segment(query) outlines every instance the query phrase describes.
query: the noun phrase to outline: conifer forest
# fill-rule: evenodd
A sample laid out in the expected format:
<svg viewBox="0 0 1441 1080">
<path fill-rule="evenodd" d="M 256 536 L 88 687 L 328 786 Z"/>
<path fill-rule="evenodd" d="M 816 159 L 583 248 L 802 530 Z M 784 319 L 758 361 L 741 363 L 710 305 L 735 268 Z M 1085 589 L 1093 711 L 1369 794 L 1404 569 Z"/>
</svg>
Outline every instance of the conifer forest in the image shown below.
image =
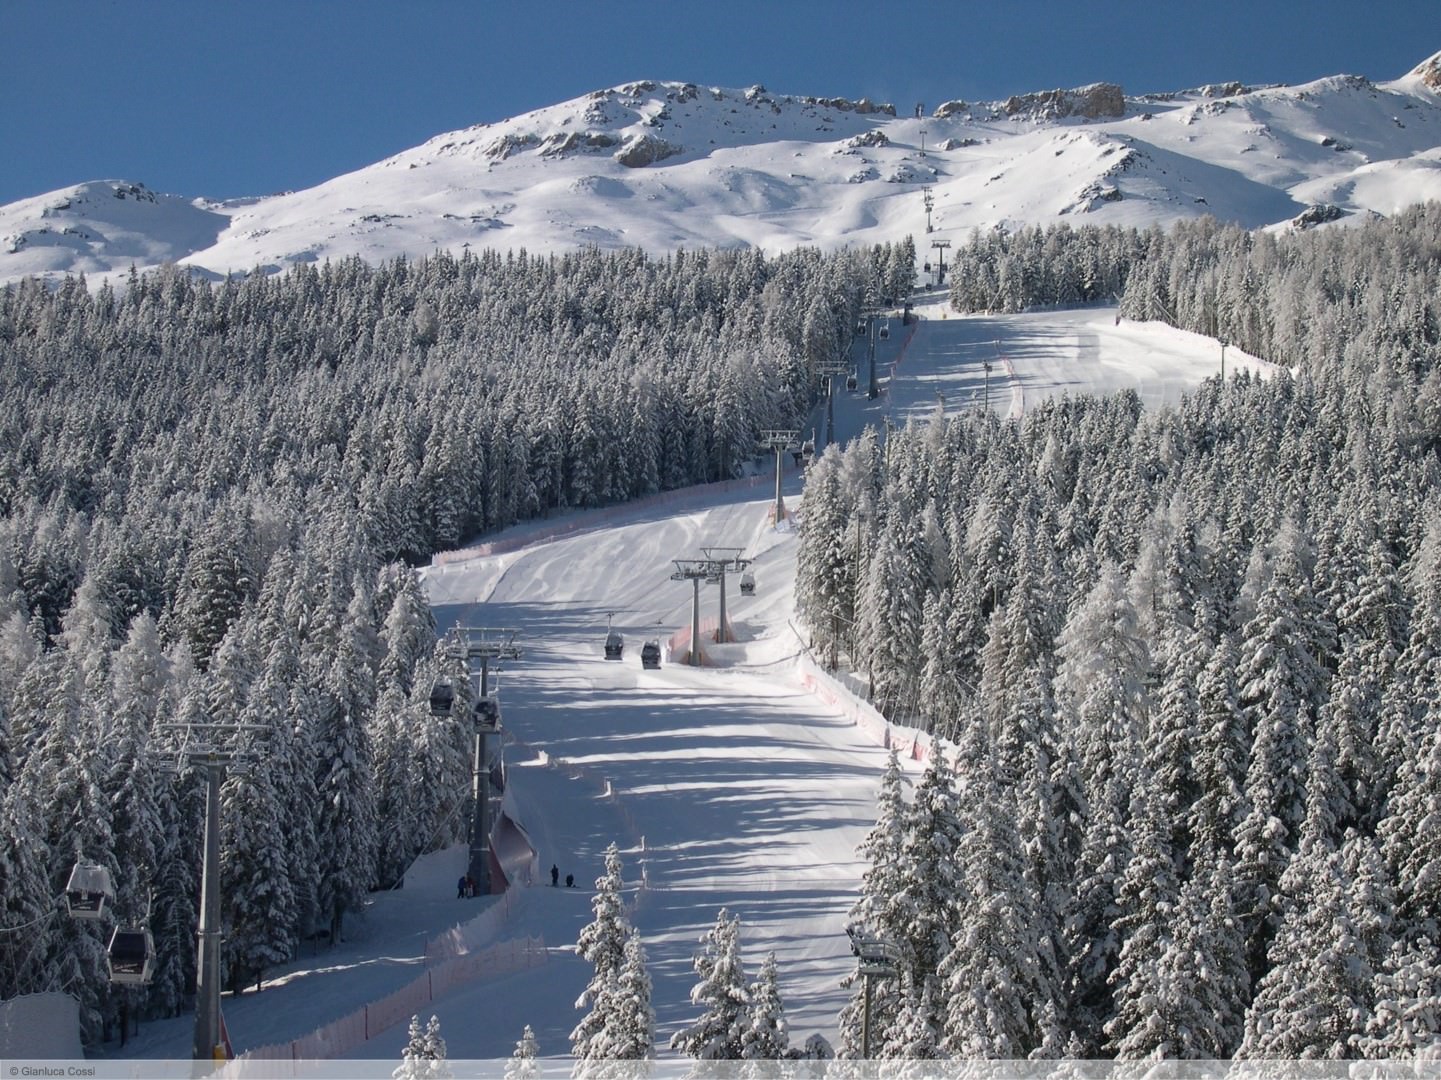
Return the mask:
<svg viewBox="0 0 1441 1080">
<path fill-rule="evenodd" d="M 1163 232 L 1055 227 L 975 237 L 955 254 L 951 300 L 958 310 L 1007 310 L 1118 297 L 1120 319 L 1158 319 L 1223 339 L 1286 368 L 1278 377 L 1210 379 L 1176 409 L 1144 413 L 1132 395 L 1053 400 L 1016 425 L 978 412 L 860 441 L 819 459 L 809 473 L 796 599 L 821 648 L 851 659 L 887 716 L 913 720 L 955 744 L 955 770 L 931 768 L 907 804 L 892 773 L 866 850 L 871 864 L 855 916 L 902 944 L 905 976 L 884 1003 L 885 1057 L 1402 1057 L 1432 1044 L 1440 983 L 1437 809 L 1441 807 L 1441 503 L 1441 209 L 1434 202 L 1359 228 L 1275 236 L 1200 221 Z"/>
<path fill-rule="evenodd" d="M 1135 394 L 1051 399 L 1015 422 L 975 409 L 830 447 L 807 467 L 795 604 L 817 653 L 857 672 L 881 713 L 946 741 L 909 793 L 896 759 L 884 775 L 853 920 L 897 944 L 899 977 L 875 988 L 870 1053 L 889 1058 L 1397 1057 L 1434 1045 L 1441 982 L 1441 206 L 1432 202 L 1368 224 L 1293 233 L 1252 232 L 1204 218 L 1165 230 L 1052 226 L 976 234 L 952 253 L 950 303 L 961 314 L 1114 302 L 1119 320 L 1155 320 L 1220 339 L 1283 370 L 1207 380 L 1176 407 L 1146 412 Z M 816 366 L 844 357 L 861 312 L 912 293 L 917 254 L 912 241 L 835 251 L 441 255 L 371 267 L 356 259 L 209 284 L 168 268 L 113 287 L 27 282 L 0 290 L 0 923 L 38 931 L 0 938 L 0 981 L 7 993 L 63 988 L 79 996 L 88 1039 L 102 1039 L 127 1017 L 177 1015 L 193 987 L 202 781 L 170 768 L 186 725 L 226 722 L 268 766 L 228 774 L 222 855 L 229 987 L 251 986 L 317 934 L 336 935 L 370 890 L 391 886 L 414 857 L 464 837 L 468 732 L 430 718 L 425 698 L 440 667 L 435 623 L 414 570 L 432 554 L 520 521 L 738 475 L 766 428 L 799 428 L 816 395 Z M 576 1058 L 646 1057 L 655 1039 L 644 950 L 619 908 L 621 865 L 613 848 L 580 954 L 597 967 L 573 1041 Z M 722 910 L 697 962 L 699 1019 L 670 1044 L 691 1057 L 782 1057 L 781 971 L 769 957 L 749 985 L 739 972 L 736 919 Z M 105 860 L 119 913 L 166 943 L 148 988 L 107 985 L 102 941 L 84 925 L 44 917 L 79 855 Z M 861 1055 L 860 983 L 840 1020 L 841 1056 Z"/>
<path fill-rule="evenodd" d="M 59 988 L 79 997 L 87 1042 L 115 1032 L 123 1016 L 180 1014 L 195 987 L 196 910 L 205 794 L 203 776 L 173 769 L 183 731 L 204 724 L 229 726 L 239 753 L 265 757 L 267 767 L 229 770 L 223 792 L 222 876 L 227 987 L 243 990 L 316 936 L 334 937 L 370 889 L 392 886 L 413 857 L 465 837 L 471 735 L 460 719 L 436 723 L 426 705 L 438 664 L 435 623 L 412 568 L 438 549 L 561 508 L 598 506 L 736 474 L 766 427 L 795 427 L 814 391 L 810 368 L 844 348 L 865 297 L 904 294 L 916 273 L 910 241 L 845 253 L 678 252 L 659 261 L 637 252 L 537 258 L 489 253 L 369 266 L 357 260 L 208 284 L 171 268 L 91 291 L 78 277 L 57 288 L 30 279 L 0 292 L 0 925 L 34 930 L 0 936 L 0 983 L 6 995 Z M 116 918 L 152 929 L 158 967 L 146 988 L 109 985 L 102 937 L 86 924 L 49 916 L 80 858 L 99 860 L 114 882 Z"/>
</svg>

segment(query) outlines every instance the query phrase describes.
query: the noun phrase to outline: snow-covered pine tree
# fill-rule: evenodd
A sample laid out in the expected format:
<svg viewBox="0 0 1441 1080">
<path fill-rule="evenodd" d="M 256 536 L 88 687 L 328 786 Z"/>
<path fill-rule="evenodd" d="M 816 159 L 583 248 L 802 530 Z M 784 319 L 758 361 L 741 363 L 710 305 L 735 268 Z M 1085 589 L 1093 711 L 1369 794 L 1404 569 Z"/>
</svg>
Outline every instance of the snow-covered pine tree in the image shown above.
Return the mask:
<svg viewBox="0 0 1441 1080">
<path fill-rule="evenodd" d="M 34 811 L 28 801 L 13 790 L 0 796 L 0 925 L 7 931 L 0 934 L 0 982 L 15 996 L 41 992 L 46 988 L 45 971 L 46 924 L 53 909 L 53 895 L 46 877 L 46 853 Z"/>
<path fill-rule="evenodd" d="M 900 889 L 894 904 L 901 935 L 894 943 L 900 948 L 902 968 L 909 969 L 916 981 L 935 976 L 945 955 L 949 952 L 963 895 L 957 862 L 962 845 L 962 822 L 953 774 L 942 744 L 936 742 L 907 817 L 900 858 Z"/>
<path fill-rule="evenodd" d="M 906 976 L 901 995 L 901 1003 L 888 1029 L 888 1036 L 880 1056 L 889 1059 L 916 1063 L 933 1061 L 942 1057 L 941 1046 L 944 1006 L 936 1000 L 937 978 L 925 979 L 919 987 Z M 924 1076 L 927 1066 L 917 1065 L 915 1072 L 905 1071 L 904 1075 Z"/>
<path fill-rule="evenodd" d="M 1152 788 L 1152 774 L 1144 767 L 1131 798 L 1130 823 L 1134 838 L 1131 856 L 1116 889 L 1118 914 L 1112 925 L 1121 942 L 1116 965 L 1110 976 L 1114 1014 L 1104 1025 L 1108 1049 L 1121 1059 L 1176 1056 L 1177 1048 L 1171 1045 L 1170 987 L 1162 984 L 1164 958 L 1173 941 L 1179 891 L 1171 843 L 1171 819 L 1161 792 Z"/>
<path fill-rule="evenodd" d="M 1375 1007 L 1357 1044 L 1364 1056 L 1371 1059 L 1435 1058 L 1441 1051 L 1441 956 L 1429 939 L 1423 936 L 1411 944 L 1395 941 L 1374 981 Z"/>
<path fill-rule="evenodd" d="M 905 836 L 907 810 L 903 790 L 904 777 L 896 753 L 892 749 L 882 778 L 875 823 L 856 853 L 870 864 L 862 877 L 861 894 L 849 912 L 849 921 L 886 940 L 900 941 L 906 928 L 904 910 L 896 905 L 902 891 L 901 857 Z M 863 987 L 858 980 L 849 1002 L 843 1008 L 838 1021 L 844 1047 L 859 1048 L 863 1006 Z M 886 1031 L 898 1005 L 898 990 L 893 979 L 872 988 L 872 1019 L 875 1030 Z"/>
<path fill-rule="evenodd" d="M 577 945 L 580 956 L 593 966 L 593 974 L 586 988 L 574 1004 L 576 1008 L 589 1010 L 569 1035 L 577 1070 L 585 1063 L 604 1059 L 604 1049 L 610 1017 L 606 1011 L 609 995 L 617 981 L 625 958 L 626 945 L 634 932 L 625 913 L 622 895 L 623 867 L 617 844 L 613 842 L 607 847 L 604 857 L 604 873 L 595 881 L 596 891 L 592 900 L 593 920 L 581 930 Z"/>
<path fill-rule="evenodd" d="M 538 1044 L 533 1030 L 529 1024 L 524 1026 L 522 1035 L 505 1067 L 504 1080 L 538 1080 L 542 1074 L 542 1068 L 538 1058 Z"/>
<path fill-rule="evenodd" d="M 789 1034 L 779 987 L 775 952 L 768 952 L 756 979 L 748 988 L 749 1004 L 749 1022 L 742 1034 L 740 1042 L 740 1057 L 749 1060 L 779 1060 L 789 1057 Z"/>
<path fill-rule="evenodd" d="M 691 1002 L 704 1010 L 695 1021 L 672 1036 L 670 1048 L 698 1060 L 735 1060 L 741 1057 L 742 1039 L 748 1015 L 748 990 L 741 961 L 739 939 L 740 920 L 722 908 L 713 927 L 702 939 L 702 948 L 694 956 L 694 967 L 698 980 L 691 990 Z"/>
<path fill-rule="evenodd" d="M 1414 940 L 1424 937 L 1433 942 L 1441 939 L 1441 861 L 1441 831 L 1434 826 L 1441 812 L 1441 708 L 1433 701 L 1426 704 L 1424 714 L 1430 727 L 1415 758 L 1402 764 L 1388 803 L 1388 812 L 1377 827 L 1377 837 L 1397 885 L 1399 924 L 1396 937 Z"/>
<path fill-rule="evenodd" d="M 604 1027 L 591 1042 L 589 1058 L 577 1061 L 572 1074 L 577 1077 L 600 1077 L 608 1074 L 632 1078 L 642 1075 L 635 1065 L 606 1070 L 606 1062 L 644 1062 L 654 1058 L 655 1018 L 651 1000 L 652 986 L 643 945 L 638 934 L 632 930 L 627 938 L 620 968 L 610 980 L 597 1003 L 596 1010 L 604 1016 Z"/>
<path fill-rule="evenodd" d="M 1239 654 L 1233 636 L 1224 633 L 1210 652 L 1196 684 L 1197 728 L 1192 743 L 1195 755 L 1192 766 L 1197 787 L 1197 799 L 1186 812 L 1194 859 L 1201 857 L 1193 852 L 1203 847 L 1217 853 L 1231 851 L 1244 807 L 1243 786 L 1249 737 L 1236 700 L 1235 672 Z"/>
<path fill-rule="evenodd" d="M 384 653 L 380 663 L 378 677 L 381 685 L 394 684 L 406 695 L 411 691 L 417 665 L 429 658 L 436 644 L 436 629 L 434 617 L 418 577 L 412 568 L 394 567 L 385 570 L 394 579 L 390 589 L 394 593 L 380 635 Z"/>
<path fill-rule="evenodd" d="M 1374 971 L 1349 906 L 1343 853 L 1320 846 L 1297 855 L 1283 877 L 1283 887 L 1291 902 L 1272 941 L 1268 959 L 1271 965 L 1259 982 L 1245 1020 L 1245 1034 L 1236 1056 L 1242 1058 L 1311 1058 L 1346 1059 L 1360 1056 L 1355 1041 L 1364 1034 Z"/>
<path fill-rule="evenodd" d="M 961 791 L 957 802 L 964 820 L 955 855 L 959 876 L 955 923 L 950 948 L 936 972 L 946 1003 L 941 1049 L 958 1058 L 1024 1058 L 1036 1045 L 1029 1011 L 1045 998 L 1037 956 L 1035 909 L 1016 823 L 1013 793 L 1000 784 L 998 764 L 981 722 L 969 726 L 958 751 Z"/>
<path fill-rule="evenodd" d="M 262 766 L 229 770 L 221 788 L 222 857 L 221 864 L 222 914 L 228 930 L 223 958 L 228 968 L 228 987 L 234 994 L 253 984 L 258 988 L 267 970 L 289 959 L 298 916 L 293 883 L 290 878 L 283 801 L 269 769 Z M 242 739 L 241 745 L 263 760 L 269 748 L 254 736 Z"/>
<path fill-rule="evenodd" d="M 446 1062 L 446 1045 L 440 1034 L 440 1025 L 437 1016 L 432 1016 L 423 1029 L 417 1015 L 411 1017 L 408 1032 L 408 1041 L 402 1052 L 402 1064 L 390 1074 L 394 1080 L 449 1080 L 453 1075 Z"/>
</svg>

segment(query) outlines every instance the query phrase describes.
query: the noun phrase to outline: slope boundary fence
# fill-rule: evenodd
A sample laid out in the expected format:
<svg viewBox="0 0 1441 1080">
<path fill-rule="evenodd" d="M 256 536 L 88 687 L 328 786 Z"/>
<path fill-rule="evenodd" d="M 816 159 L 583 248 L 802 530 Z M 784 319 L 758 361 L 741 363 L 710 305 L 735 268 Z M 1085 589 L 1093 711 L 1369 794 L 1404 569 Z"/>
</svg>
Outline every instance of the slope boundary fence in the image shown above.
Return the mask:
<svg viewBox="0 0 1441 1080">
<path fill-rule="evenodd" d="M 935 741 L 930 734 L 916 728 L 892 723 L 872 705 L 827 671 L 822 663 L 817 660 L 794 624 L 790 625 L 800 644 L 795 663 L 799 682 L 805 690 L 824 704 L 837 709 L 855 724 L 864 736 L 882 748 L 895 751 L 899 755 L 923 764 L 928 761 Z"/>
<path fill-rule="evenodd" d="M 543 938 L 527 937 L 499 942 L 487 948 L 457 956 L 427 970 L 396 991 L 300 1038 L 247 1051 L 216 1076 L 240 1077 L 247 1062 L 308 1061 L 342 1057 L 382 1033 L 420 1013 L 429 1004 L 459 986 L 486 976 L 502 975 L 542 965 L 549 959 Z"/>
</svg>

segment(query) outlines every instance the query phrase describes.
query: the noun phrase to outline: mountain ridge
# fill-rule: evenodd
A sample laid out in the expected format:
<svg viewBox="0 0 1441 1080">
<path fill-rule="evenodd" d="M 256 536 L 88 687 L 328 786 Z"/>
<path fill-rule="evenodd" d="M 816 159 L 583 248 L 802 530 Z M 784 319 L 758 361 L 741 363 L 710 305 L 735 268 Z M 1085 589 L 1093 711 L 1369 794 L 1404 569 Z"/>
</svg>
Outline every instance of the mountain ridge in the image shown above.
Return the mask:
<svg viewBox="0 0 1441 1080">
<path fill-rule="evenodd" d="M 1040 91 L 990 103 L 949 100 L 929 111 L 870 101 L 770 93 L 763 85 L 737 89 L 648 80 L 624 83 L 510 118 L 449 132 L 303 191 L 220 201 L 160 194 L 130 179 L 86 182 L 0 207 L 0 282 L 81 273 L 104 279 L 170 262 L 211 279 L 354 255 L 370 261 L 486 247 L 552 252 L 592 246 L 663 251 L 697 246 L 829 247 L 913 236 L 956 241 L 979 229 L 1070 221 L 1131 225 L 1164 224 L 1206 213 L 1251 228 L 1291 228 L 1366 218 L 1441 195 L 1441 52 L 1390 84 L 1342 74 L 1291 87 L 1216 83 L 1190 90 L 1129 96 L 1115 83 Z"/>
</svg>

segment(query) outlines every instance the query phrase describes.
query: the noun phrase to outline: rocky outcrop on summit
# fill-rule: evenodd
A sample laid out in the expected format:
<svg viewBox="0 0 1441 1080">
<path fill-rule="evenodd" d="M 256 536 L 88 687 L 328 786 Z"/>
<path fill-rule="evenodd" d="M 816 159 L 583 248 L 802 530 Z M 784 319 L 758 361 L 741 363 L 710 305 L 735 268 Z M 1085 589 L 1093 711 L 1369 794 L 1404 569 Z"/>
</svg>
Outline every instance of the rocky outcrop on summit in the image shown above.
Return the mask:
<svg viewBox="0 0 1441 1080">
<path fill-rule="evenodd" d="M 621 165 L 630 168 L 639 168 L 651 165 L 682 152 L 683 148 L 648 133 L 631 137 L 614 156 L 616 161 Z"/>
<path fill-rule="evenodd" d="M 1002 110 L 1009 117 L 1040 121 L 1051 121 L 1077 116 L 1088 119 L 1119 118 L 1125 115 L 1125 99 L 1121 86 L 1110 83 L 1097 83 L 1070 90 L 1053 90 L 1009 97 L 1002 105 Z"/>
<path fill-rule="evenodd" d="M 1441 91 L 1441 52 L 1438 52 L 1414 68 L 1410 74 L 1418 78 L 1424 85 L 1433 90 Z"/>
</svg>

